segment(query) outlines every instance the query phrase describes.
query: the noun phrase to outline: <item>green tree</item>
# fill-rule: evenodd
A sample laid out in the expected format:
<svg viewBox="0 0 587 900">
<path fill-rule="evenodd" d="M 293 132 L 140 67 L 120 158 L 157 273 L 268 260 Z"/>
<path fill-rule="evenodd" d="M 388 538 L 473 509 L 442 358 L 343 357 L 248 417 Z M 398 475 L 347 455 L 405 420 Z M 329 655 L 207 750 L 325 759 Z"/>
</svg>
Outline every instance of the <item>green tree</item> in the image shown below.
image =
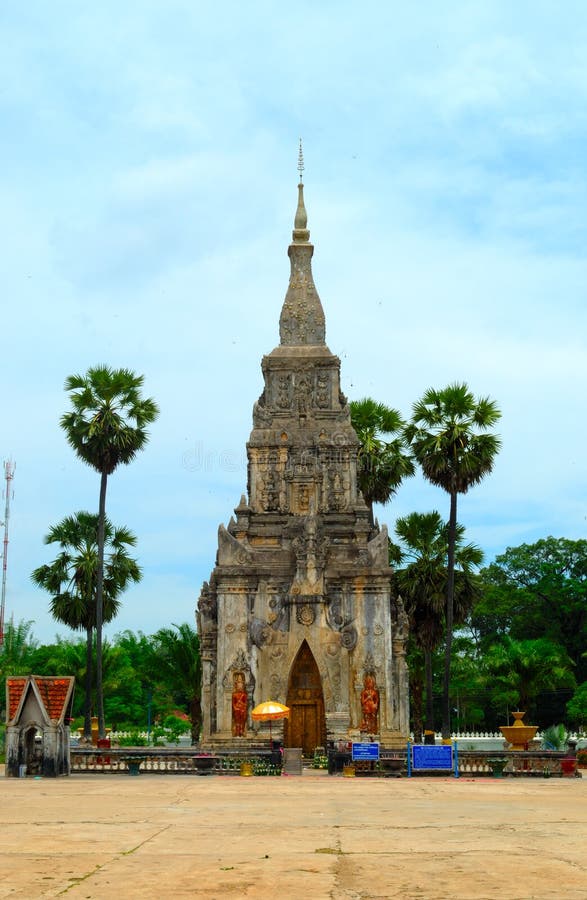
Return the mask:
<svg viewBox="0 0 587 900">
<path fill-rule="evenodd" d="M 545 638 L 563 646 L 575 664 L 577 680 L 581 682 L 587 678 L 587 658 L 584 654 L 587 643 L 587 541 L 548 537 L 535 542 L 508 549 L 481 573 L 485 586 L 483 599 L 476 606 L 471 623 L 480 641 L 487 645 L 495 641 L 497 636 L 507 634 L 516 639 Z"/>
<path fill-rule="evenodd" d="M 4 684 L 5 678 L 14 675 L 31 674 L 31 662 L 35 650 L 38 645 L 32 634 L 32 621 L 21 620 L 17 625 L 11 621 L 6 624 L 4 634 L 4 641 L 0 649 L 0 720 L 4 721 L 5 713 L 5 695 Z"/>
<path fill-rule="evenodd" d="M 198 743 L 201 727 L 201 660 L 198 634 L 190 625 L 185 623 L 169 628 L 162 628 L 153 635 L 153 643 L 157 664 L 158 679 L 173 684 L 176 701 L 186 706 L 191 720 L 192 743 Z"/>
<path fill-rule="evenodd" d="M 124 646 L 115 639 L 111 642 L 104 640 L 104 672 L 105 716 L 109 724 L 115 732 L 121 725 L 134 724 L 145 728 L 146 706 L 140 676 L 133 664 L 133 660 Z"/>
<path fill-rule="evenodd" d="M 464 731 L 479 727 L 484 723 L 486 730 L 495 730 L 497 722 L 491 722 L 491 707 L 488 711 L 488 683 L 483 658 L 479 654 L 473 641 L 463 630 L 458 630 L 453 641 L 453 658 L 451 670 L 452 706 L 456 720 L 454 731 Z"/>
<path fill-rule="evenodd" d="M 167 683 L 166 678 L 162 679 L 153 636 L 148 636 L 140 631 L 136 633 L 127 629 L 116 636 L 115 643 L 126 655 L 134 671 L 133 686 L 134 705 L 140 708 L 139 716 L 129 716 L 127 721 L 139 725 L 150 727 L 155 716 L 160 718 L 170 714 L 174 707 L 172 693 L 175 685 Z"/>
<path fill-rule="evenodd" d="M 455 583 L 455 557 L 457 522 L 457 498 L 482 480 L 492 469 L 500 444 L 499 437 L 486 432 L 497 423 L 501 415 L 495 403 L 488 398 L 476 399 L 466 384 L 453 384 L 440 391 L 429 389 L 418 402 L 414 404 L 412 418 L 405 431 L 406 437 L 426 479 L 445 490 L 450 498 L 447 564 L 445 669 L 444 673 L 442 731 L 444 737 L 450 736 L 450 676 L 454 615 Z"/>
<path fill-rule="evenodd" d="M 159 410 L 153 399 L 142 397 L 141 390 L 144 379 L 127 369 L 112 369 L 105 365 L 89 369 L 85 376 L 75 375 L 66 378 L 65 388 L 70 394 L 72 409 L 61 417 L 61 423 L 70 444 L 78 456 L 100 474 L 98 542 L 98 560 L 96 590 L 96 689 L 100 739 L 105 737 L 102 644 L 104 570 L 104 549 L 106 497 L 108 478 L 120 464 L 129 464 L 148 441 L 147 426 L 156 419 Z"/>
<path fill-rule="evenodd" d="M 350 402 L 351 422 L 360 442 L 357 461 L 357 475 L 358 485 L 370 511 L 371 522 L 373 522 L 373 504 L 376 502 L 384 504 L 388 502 L 397 490 L 403 479 L 414 475 L 415 468 L 411 454 L 407 450 L 404 437 L 404 423 L 399 413 L 395 410 L 369 398 Z"/>
<path fill-rule="evenodd" d="M 93 634 L 97 626 L 96 594 L 97 588 L 99 516 L 81 510 L 52 527 L 44 539 L 46 545 L 58 544 L 60 553 L 52 563 L 43 565 L 32 571 L 32 580 L 51 595 L 50 612 L 55 619 L 74 630 L 84 630 L 86 634 L 84 733 L 87 738 L 91 738 L 92 664 Z M 136 546 L 136 537 L 126 527 L 114 528 L 107 517 L 104 522 L 103 587 L 102 622 L 110 622 L 116 615 L 120 606 L 119 598 L 129 584 L 140 580 L 141 572 L 136 560 L 129 556 L 127 548 Z"/>
<path fill-rule="evenodd" d="M 429 513 L 412 513 L 397 520 L 394 532 L 401 543 L 393 555 L 398 566 L 394 577 L 397 590 L 404 602 L 411 621 L 413 637 L 424 656 L 426 692 L 426 706 L 425 729 L 434 731 L 433 700 L 433 675 L 432 664 L 433 652 L 442 640 L 445 629 L 445 603 L 447 579 L 448 527 L 436 510 Z M 454 620 L 457 625 L 463 623 L 480 591 L 480 582 L 474 571 L 483 562 L 483 553 L 476 544 L 464 544 L 465 528 L 457 522 L 455 533 Z"/>
<path fill-rule="evenodd" d="M 587 727 L 587 681 L 578 685 L 572 697 L 565 706 L 570 723 L 579 728 L 585 731 Z"/>
<path fill-rule="evenodd" d="M 575 684 L 571 660 L 563 647 L 546 638 L 517 640 L 506 635 L 497 643 L 492 646 L 485 655 L 485 665 L 493 685 L 492 692 L 492 702 L 503 709 L 521 709 L 535 716 L 539 713 L 536 707 L 535 698 L 540 692 L 567 687 L 572 688 Z"/>
</svg>

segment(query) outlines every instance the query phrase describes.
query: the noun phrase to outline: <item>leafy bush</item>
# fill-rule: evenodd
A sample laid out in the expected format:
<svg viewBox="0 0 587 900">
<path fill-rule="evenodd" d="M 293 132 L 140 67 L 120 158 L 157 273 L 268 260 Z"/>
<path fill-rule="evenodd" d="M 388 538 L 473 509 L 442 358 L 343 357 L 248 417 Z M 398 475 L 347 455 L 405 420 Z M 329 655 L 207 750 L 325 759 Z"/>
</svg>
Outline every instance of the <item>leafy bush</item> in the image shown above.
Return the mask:
<svg viewBox="0 0 587 900">
<path fill-rule="evenodd" d="M 137 732 L 133 732 L 128 735 L 129 736 L 121 737 L 118 742 L 121 747 L 140 747 L 147 746 L 147 739 L 141 735 Z"/>
<path fill-rule="evenodd" d="M 162 725 L 156 726 L 153 730 L 153 741 L 155 746 L 164 746 L 165 743 L 173 743 L 178 744 L 181 736 L 190 730 L 190 723 L 175 715 L 168 715 L 165 719 Z"/>
</svg>

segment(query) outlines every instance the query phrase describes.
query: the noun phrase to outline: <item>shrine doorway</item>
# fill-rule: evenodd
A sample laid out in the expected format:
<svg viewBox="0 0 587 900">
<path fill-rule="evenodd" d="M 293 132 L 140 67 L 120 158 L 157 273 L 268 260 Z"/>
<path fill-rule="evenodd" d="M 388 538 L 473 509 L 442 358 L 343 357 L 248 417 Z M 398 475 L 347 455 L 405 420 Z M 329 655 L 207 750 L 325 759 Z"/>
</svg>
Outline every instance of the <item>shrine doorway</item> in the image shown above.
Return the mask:
<svg viewBox="0 0 587 900">
<path fill-rule="evenodd" d="M 43 751 L 43 740 L 42 731 L 35 724 L 31 724 L 23 733 L 21 737 L 21 746 L 19 756 L 19 767 L 24 764 L 27 775 L 42 775 Z"/>
<path fill-rule="evenodd" d="M 301 747 L 304 756 L 312 756 L 316 747 L 326 747 L 326 729 L 321 676 L 315 659 L 306 640 L 304 640 L 295 658 L 290 673 L 287 698 L 287 705 L 290 709 L 289 720 L 285 720 L 284 735 L 286 747 Z"/>
</svg>

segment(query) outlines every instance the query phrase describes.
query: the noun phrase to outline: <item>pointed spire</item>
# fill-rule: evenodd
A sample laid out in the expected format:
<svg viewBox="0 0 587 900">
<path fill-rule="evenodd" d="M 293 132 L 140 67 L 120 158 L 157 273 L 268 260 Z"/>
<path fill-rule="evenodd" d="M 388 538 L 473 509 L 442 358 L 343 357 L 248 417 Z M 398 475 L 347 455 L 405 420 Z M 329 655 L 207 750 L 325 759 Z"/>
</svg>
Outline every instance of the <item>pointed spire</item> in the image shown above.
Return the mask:
<svg viewBox="0 0 587 900">
<path fill-rule="evenodd" d="M 307 214 L 304 203 L 303 184 L 304 159 L 301 138 L 300 141 L 298 159 L 299 182 L 298 187 L 298 200 L 291 243 L 288 250 L 291 263 L 290 280 L 280 318 L 280 344 L 297 346 L 309 344 L 313 345 L 325 343 L 325 322 L 323 309 L 313 279 L 311 264 L 314 247 L 309 241 L 310 233 L 307 227 Z"/>
<path fill-rule="evenodd" d="M 300 137 L 298 161 L 299 180 L 298 189 L 298 203 L 295 216 L 292 238 L 294 243 L 306 243 L 309 241 L 310 233 L 307 229 L 307 213 L 305 208 L 303 190 L 303 179 L 304 163 L 302 143 L 302 139 Z"/>
</svg>

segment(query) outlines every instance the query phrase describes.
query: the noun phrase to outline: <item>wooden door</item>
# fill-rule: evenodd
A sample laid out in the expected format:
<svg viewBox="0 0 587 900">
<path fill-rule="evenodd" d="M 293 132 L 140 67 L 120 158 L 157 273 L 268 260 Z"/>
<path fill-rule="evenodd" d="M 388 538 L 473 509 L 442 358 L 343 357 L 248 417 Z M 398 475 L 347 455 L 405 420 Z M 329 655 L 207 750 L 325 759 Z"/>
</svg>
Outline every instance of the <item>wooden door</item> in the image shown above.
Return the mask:
<svg viewBox="0 0 587 900">
<path fill-rule="evenodd" d="M 311 702 L 304 703 L 295 703 L 291 705 L 288 746 L 301 747 L 305 756 L 311 756 L 317 746 L 324 746 L 321 734 L 321 719 L 319 702 Z"/>
<path fill-rule="evenodd" d="M 294 661 L 290 675 L 287 704 L 290 708 L 290 716 L 285 728 L 285 742 L 287 747 L 301 747 L 305 756 L 311 756 L 317 746 L 325 746 L 325 727 L 324 704 L 320 674 L 316 663 L 308 644 L 304 641 Z"/>
</svg>

